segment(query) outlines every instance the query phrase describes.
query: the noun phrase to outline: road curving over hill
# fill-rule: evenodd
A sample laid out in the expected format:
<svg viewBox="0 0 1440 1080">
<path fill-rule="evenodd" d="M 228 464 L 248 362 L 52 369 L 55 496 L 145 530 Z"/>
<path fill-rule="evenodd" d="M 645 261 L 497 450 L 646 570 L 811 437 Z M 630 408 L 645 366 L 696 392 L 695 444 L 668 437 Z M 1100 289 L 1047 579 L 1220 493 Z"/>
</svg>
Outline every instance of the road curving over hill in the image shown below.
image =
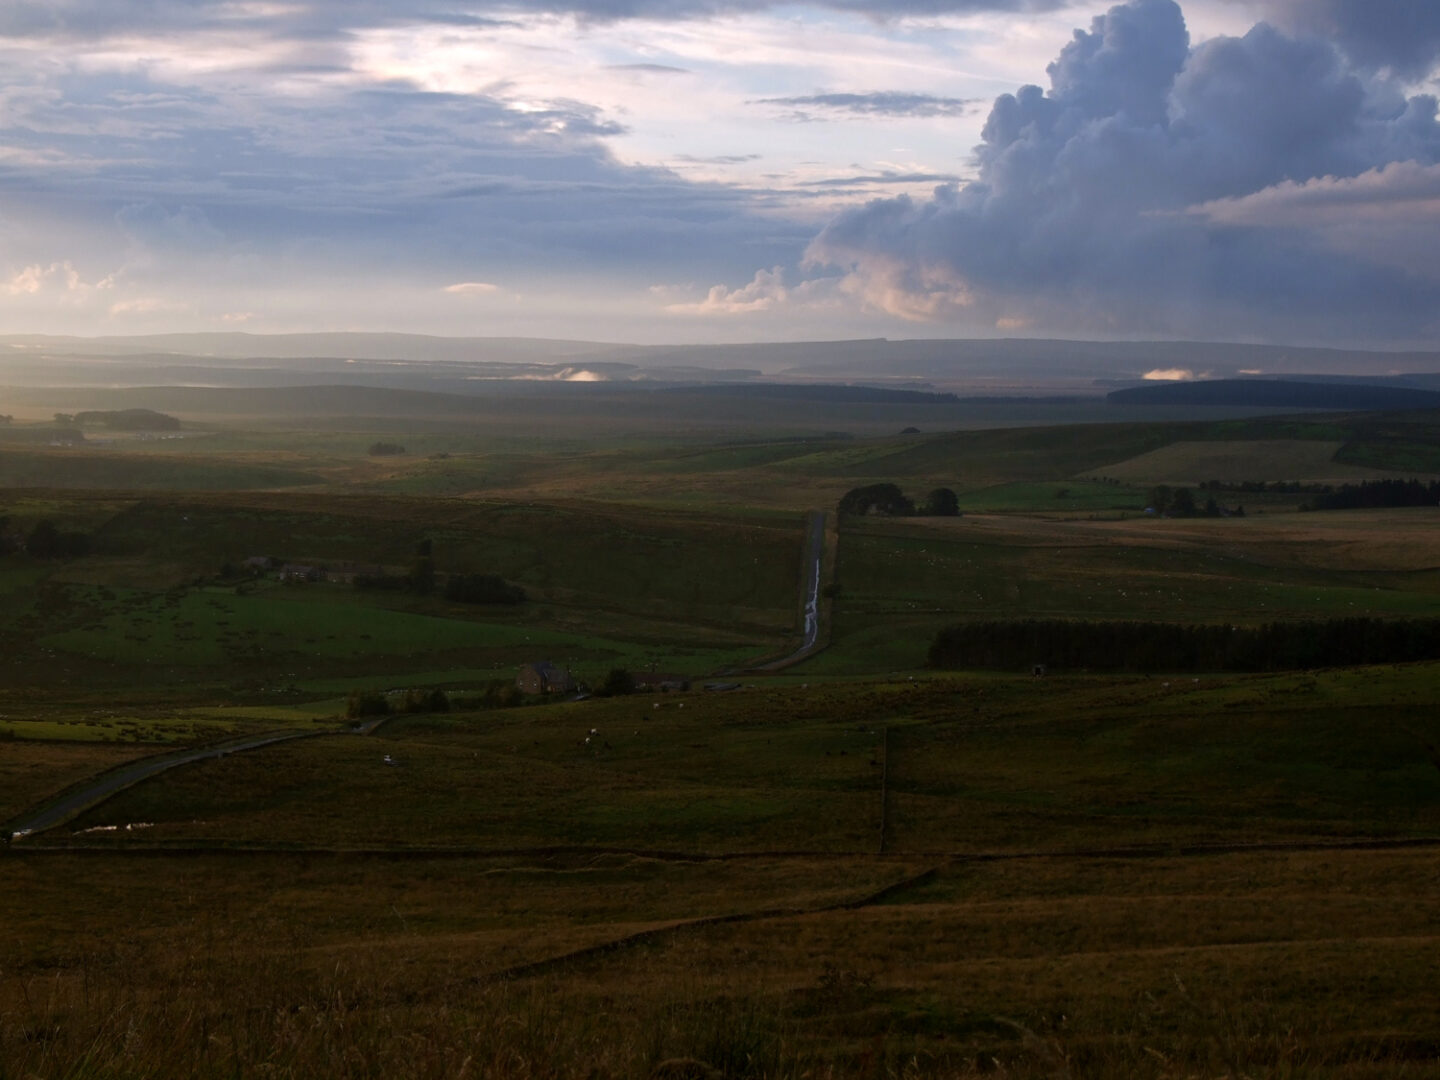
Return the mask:
<svg viewBox="0 0 1440 1080">
<path fill-rule="evenodd" d="M 806 543 L 800 594 L 800 605 L 803 613 L 802 640 L 799 648 L 784 656 L 758 666 L 752 670 L 762 672 L 773 672 L 781 670 L 809 657 L 825 646 L 820 637 L 821 625 L 820 598 L 825 542 L 826 512 L 817 510 L 807 513 L 805 531 Z"/>
<path fill-rule="evenodd" d="M 302 731 L 283 731 L 255 735 L 181 752 L 155 756 L 128 763 L 81 784 L 44 803 L 25 812 L 0 828 L 0 835 L 8 843 L 44 832 L 63 824 L 126 789 L 163 772 L 184 765 L 300 738 L 313 737 L 324 732 Z"/>
</svg>

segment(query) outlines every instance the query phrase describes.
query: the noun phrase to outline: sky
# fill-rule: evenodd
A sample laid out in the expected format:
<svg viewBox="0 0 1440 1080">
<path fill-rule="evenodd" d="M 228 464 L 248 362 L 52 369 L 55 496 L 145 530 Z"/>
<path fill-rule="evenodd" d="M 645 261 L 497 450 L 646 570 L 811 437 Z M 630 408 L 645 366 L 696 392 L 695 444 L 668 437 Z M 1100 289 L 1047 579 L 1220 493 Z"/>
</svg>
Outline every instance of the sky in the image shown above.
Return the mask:
<svg viewBox="0 0 1440 1080">
<path fill-rule="evenodd" d="M 1122 4 L 1031 0 L 537 0 L 6 0 L 0 7 L 0 333 L 115 334 L 218 330 L 277 332 L 356 330 L 649 342 L 1016 336 L 1253 341 L 1390 348 L 1440 348 L 1440 2 L 1420 0 L 1138 0 Z"/>
</svg>

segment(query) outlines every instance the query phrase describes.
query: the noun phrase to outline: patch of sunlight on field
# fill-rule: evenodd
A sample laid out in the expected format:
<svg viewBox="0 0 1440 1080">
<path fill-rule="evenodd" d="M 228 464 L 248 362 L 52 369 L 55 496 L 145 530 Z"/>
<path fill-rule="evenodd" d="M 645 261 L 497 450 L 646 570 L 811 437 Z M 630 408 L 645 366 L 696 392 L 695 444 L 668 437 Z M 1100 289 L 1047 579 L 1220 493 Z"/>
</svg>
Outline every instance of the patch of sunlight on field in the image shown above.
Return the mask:
<svg viewBox="0 0 1440 1080">
<path fill-rule="evenodd" d="M 222 737 L 235 730 L 243 718 L 237 715 L 232 723 L 221 717 L 179 718 L 171 716 L 162 719 L 110 717 L 104 719 L 42 720 L 9 719 L 0 722 L 0 739 L 80 743 L 121 743 L 130 742 L 163 744 L 194 741 Z"/>
<path fill-rule="evenodd" d="M 1212 442 L 1177 442 L 1118 463 L 1090 470 L 1089 476 L 1143 483 L 1195 484 L 1213 480 L 1229 483 L 1256 481 L 1354 482 L 1384 478 L 1394 474 L 1381 470 L 1335 462 L 1333 458 L 1343 443 L 1330 441 L 1260 440 Z"/>
<path fill-rule="evenodd" d="M 323 723 L 334 720 L 345 713 L 346 704 L 343 699 L 333 698 L 320 701 L 286 706 L 267 706 L 245 705 L 191 708 L 185 711 L 184 716 L 214 721 L 228 721 L 236 724 L 246 721 L 271 721 L 296 726 Z"/>
</svg>

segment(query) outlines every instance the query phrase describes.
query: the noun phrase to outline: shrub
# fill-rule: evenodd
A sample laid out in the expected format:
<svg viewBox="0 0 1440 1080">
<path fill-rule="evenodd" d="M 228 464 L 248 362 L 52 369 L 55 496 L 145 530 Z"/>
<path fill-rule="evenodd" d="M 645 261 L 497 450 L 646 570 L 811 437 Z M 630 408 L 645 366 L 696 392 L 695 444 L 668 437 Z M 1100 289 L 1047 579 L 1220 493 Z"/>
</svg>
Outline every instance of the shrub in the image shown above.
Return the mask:
<svg viewBox="0 0 1440 1080">
<path fill-rule="evenodd" d="M 497 574 L 469 574 L 465 575 L 451 575 L 447 580 L 445 590 L 446 599 L 457 602 L 491 604 L 520 604 L 526 599 L 525 590 L 520 586 L 507 582 Z"/>
<path fill-rule="evenodd" d="M 389 715 L 392 711 L 388 700 L 384 694 L 377 692 L 357 692 L 351 694 L 347 701 L 346 716 L 351 719 L 367 717 Z"/>
</svg>

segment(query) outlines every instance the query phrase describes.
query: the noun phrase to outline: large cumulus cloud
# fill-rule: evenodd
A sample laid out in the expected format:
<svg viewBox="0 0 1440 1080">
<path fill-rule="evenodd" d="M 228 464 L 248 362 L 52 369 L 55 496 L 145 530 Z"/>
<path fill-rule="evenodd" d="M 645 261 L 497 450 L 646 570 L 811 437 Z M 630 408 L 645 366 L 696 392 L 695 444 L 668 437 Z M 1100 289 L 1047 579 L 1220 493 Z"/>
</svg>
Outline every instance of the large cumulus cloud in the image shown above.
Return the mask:
<svg viewBox="0 0 1440 1080">
<path fill-rule="evenodd" d="M 966 185 L 941 187 L 931 199 L 887 198 L 838 216 L 811 245 L 811 261 L 844 267 L 869 304 L 907 317 L 991 318 L 1003 326 L 1206 335 L 1420 339 L 1435 337 L 1440 268 L 1376 257 L 1291 214 L 1275 221 L 1212 209 L 1270 191 L 1370 174 L 1368 183 L 1347 189 L 1351 197 L 1371 196 L 1391 224 L 1416 213 L 1414 200 L 1384 198 L 1387 182 L 1414 183 L 1409 173 L 1382 171 L 1392 161 L 1431 166 L 1440 160 L 1440 133 L 1433 96 L 1403 96 L 1391 82 L 1354 66 L 1333 44 L 1313 35 L 1293 36 L 1262 22 L 1243 37 L 1220 37 L 1192 47 L 1180 8 L 1171 0 L 1131 0 L 1078 31 L 1049 70 L 1051 89 L 1028 86 L 996 100 L 976 152 L 978 179 Z"/>
<path fill-rule="evenodd" d="M 1402 76 L 1416 77 L 1428 74 L 1440 53 L 1440 5 L 1431 0 L 1265 0 L 1266 7 L 1275 22 L 1286 29 L 1323 36 L 1337 41 L 1350 57 L 1361 65 L 1389 69 Z"/>
</svg>

